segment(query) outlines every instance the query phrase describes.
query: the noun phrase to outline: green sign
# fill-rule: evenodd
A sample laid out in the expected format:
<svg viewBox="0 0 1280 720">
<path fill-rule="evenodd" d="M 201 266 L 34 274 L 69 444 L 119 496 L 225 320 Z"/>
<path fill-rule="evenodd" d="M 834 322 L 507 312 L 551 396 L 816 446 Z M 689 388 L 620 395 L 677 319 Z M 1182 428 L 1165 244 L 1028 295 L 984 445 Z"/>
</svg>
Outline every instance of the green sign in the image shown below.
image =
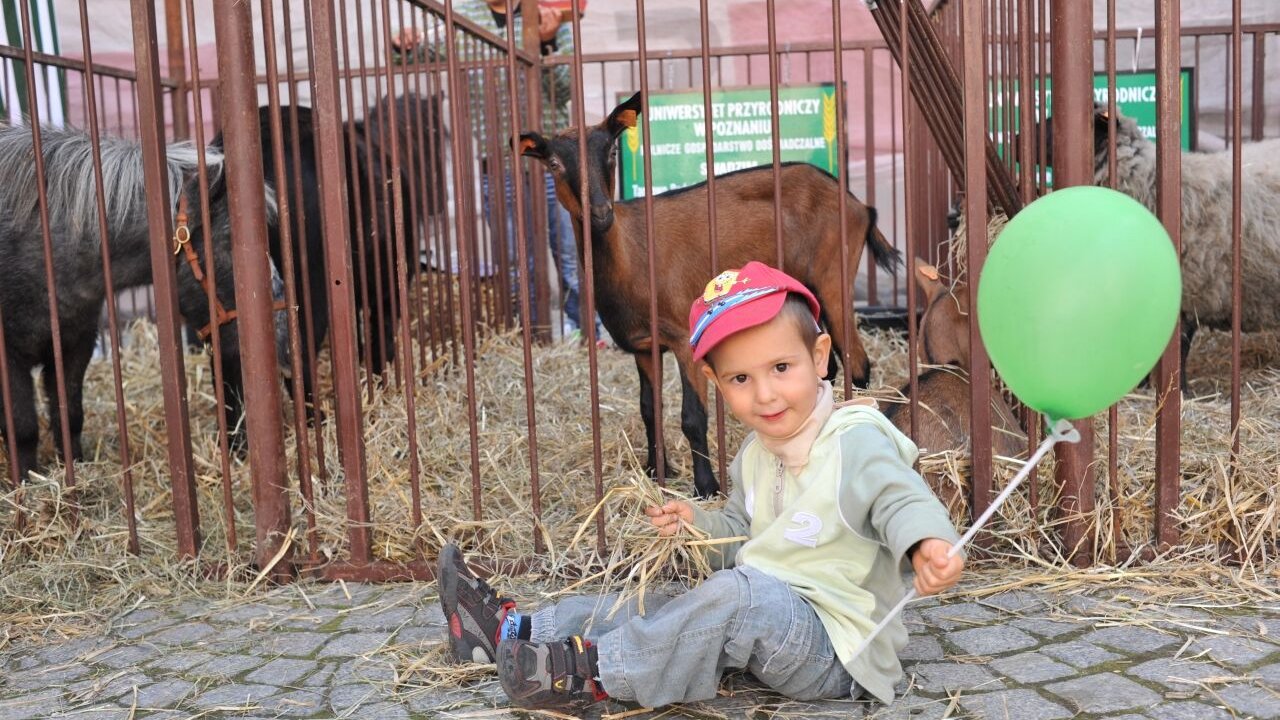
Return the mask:
<svg viewBox="0 0 1280 720">
<path fill-rule="evenodd" d="M 649 100 L 649 127 L 653 194 L 658 194 L 707 180 L 705 107 L 702 91 L 651 93 Z M 714 174 L 772 164 L 773 141 L 772 130 L 773 109 L 768 87 L 714 91 L 711 96 Z M 834 83 L 780 87 L 778 109 L 781 162 L 807 162 L 836 175 L 839 164 L 836 137 L 836 104 Z M 643 121 L 619 138 L 622 199 L 641 197 L 645 194 L 643 125 Z"/>
<path fill-rule="evenodd" d="M 1116 101 L 1119 114 L 1134 119 L 1144 136 L 1153 141 L 1157 141 L 1155 72 L 1151 71 L 1136 72 L 1117 72 L 1116 77 Z M 1181 119 L 1181 146 L 1183 150 L 1190 150 L 1194 130 L 1192 69 L 1184 67 L 1180 73 Z M 999 103 L 1004 96 L 1000 91 L 1000 86 L 997 82 L 992 88 L 992 132 L 999 137 L 1006 119 Z M 1106 73 L 1094 73 L 1094 101 L 1103 104 L 1108 103 L 1108 79 Z M 1020 98 L 1015 81 L 1013 88 L 1014 111 L 1009 119 L 1011 128 L 1015 133 L 1019 128 L 1019 116 L 1017 109 Z M 1052 83 L 1046 78 L 1046 96 L 1047 114 L 1052 115 Z M 1038 80 L 1032 96 L 1034 102 L 1039 102 Z"/>
</svg>

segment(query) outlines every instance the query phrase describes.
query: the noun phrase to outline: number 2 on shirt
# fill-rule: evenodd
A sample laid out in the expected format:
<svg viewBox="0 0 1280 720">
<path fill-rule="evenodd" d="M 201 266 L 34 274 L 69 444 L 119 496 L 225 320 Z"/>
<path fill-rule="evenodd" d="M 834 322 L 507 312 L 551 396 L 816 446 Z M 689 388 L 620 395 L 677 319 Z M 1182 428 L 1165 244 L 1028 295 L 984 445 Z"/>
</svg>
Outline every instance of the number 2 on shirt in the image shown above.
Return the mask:
<svg viewBox="0 0 1280 720">
<path fill-rule="evenodd" d="M 822 521 L 818 516 L 808 512 L 802 511 L 795 513 L 790 520 L 795 526 L 784 531 L 784 538 L 792 542 L 811 548 L 816 547 L 818 542 L 817 538 L 822 529 Z"/>
</svg>

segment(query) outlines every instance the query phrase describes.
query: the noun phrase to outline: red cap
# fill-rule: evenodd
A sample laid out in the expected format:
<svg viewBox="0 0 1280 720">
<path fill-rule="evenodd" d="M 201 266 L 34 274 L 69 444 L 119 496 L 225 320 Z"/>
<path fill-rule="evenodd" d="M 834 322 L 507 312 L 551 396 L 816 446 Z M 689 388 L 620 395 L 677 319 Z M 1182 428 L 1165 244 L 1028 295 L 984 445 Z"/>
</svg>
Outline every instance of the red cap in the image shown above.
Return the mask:
<svg viewBox="0 0 1280 720">
<path fill-rule="evenodd" d="M 775 317 L 785 302 L 787 293 L 795 293 L 807 300 L 816 324 L 820 319 L 820 306 L 815 296 L 799 281 L 783 272 L 760 262 L 753 261 L 736 270 L 726 270 L 710 281 L 702 295 L 693 301 L 689 316 L 690 342 L 694 361 L 699 360 L 724 339 L 734 333 L 769 321 Z"/>
</svg>

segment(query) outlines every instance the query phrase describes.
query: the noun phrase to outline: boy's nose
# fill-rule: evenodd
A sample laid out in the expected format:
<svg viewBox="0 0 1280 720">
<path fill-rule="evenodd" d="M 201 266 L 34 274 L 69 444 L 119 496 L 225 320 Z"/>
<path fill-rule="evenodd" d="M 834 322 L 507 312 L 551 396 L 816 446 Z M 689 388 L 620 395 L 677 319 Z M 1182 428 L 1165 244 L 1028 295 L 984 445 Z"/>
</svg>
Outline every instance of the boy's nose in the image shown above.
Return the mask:
<svg viewBox="0 0 1280 720">
<path fill-rule="evenodd" d="M 763 404 L 773 400 L 777 394 L 774 389 L 772 383 L 766 382 L 759 382 L 756 388 L 756 396 L 757 402 Z"/>
</svg>

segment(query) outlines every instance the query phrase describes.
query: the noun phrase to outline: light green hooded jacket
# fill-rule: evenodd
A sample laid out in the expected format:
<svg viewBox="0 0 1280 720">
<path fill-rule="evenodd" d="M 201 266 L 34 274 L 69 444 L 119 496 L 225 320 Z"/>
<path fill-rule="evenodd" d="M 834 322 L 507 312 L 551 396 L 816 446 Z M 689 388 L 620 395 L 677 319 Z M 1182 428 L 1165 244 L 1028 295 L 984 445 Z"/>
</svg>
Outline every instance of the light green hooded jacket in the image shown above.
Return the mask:
<svg viewBox="0 0 1280 720">
<path fill-rule="evenodd" d="M 854 649 L 905 593 L 903 574 L 911 568 L 907 552 L 922 539 L 936 537 L 954 544 L 959 539 L 948 513 L 912 466 L 918 455 L 917 447 L 874 407 L 855 405 L 836 409 L 822 428 L 799 475 L 795 476 L 751 434 L 729 468 L 733 487 L 725 508 L 718 512 L 695 509 L 695 525 L 718 538 L 749 536 L 749 541 L 719 546 L 720 553 L 710 553 L 713 567 L 750 566 L 785 581 L 812 605 L 827 631 L 838 656 L 856 683 L 886 705 L 894 699 L 893 687 L 903 673 L 897 654 L 908 640 L 901 618 L 894 620 L 858 658 L 853 657 Z"/>
</svg>

